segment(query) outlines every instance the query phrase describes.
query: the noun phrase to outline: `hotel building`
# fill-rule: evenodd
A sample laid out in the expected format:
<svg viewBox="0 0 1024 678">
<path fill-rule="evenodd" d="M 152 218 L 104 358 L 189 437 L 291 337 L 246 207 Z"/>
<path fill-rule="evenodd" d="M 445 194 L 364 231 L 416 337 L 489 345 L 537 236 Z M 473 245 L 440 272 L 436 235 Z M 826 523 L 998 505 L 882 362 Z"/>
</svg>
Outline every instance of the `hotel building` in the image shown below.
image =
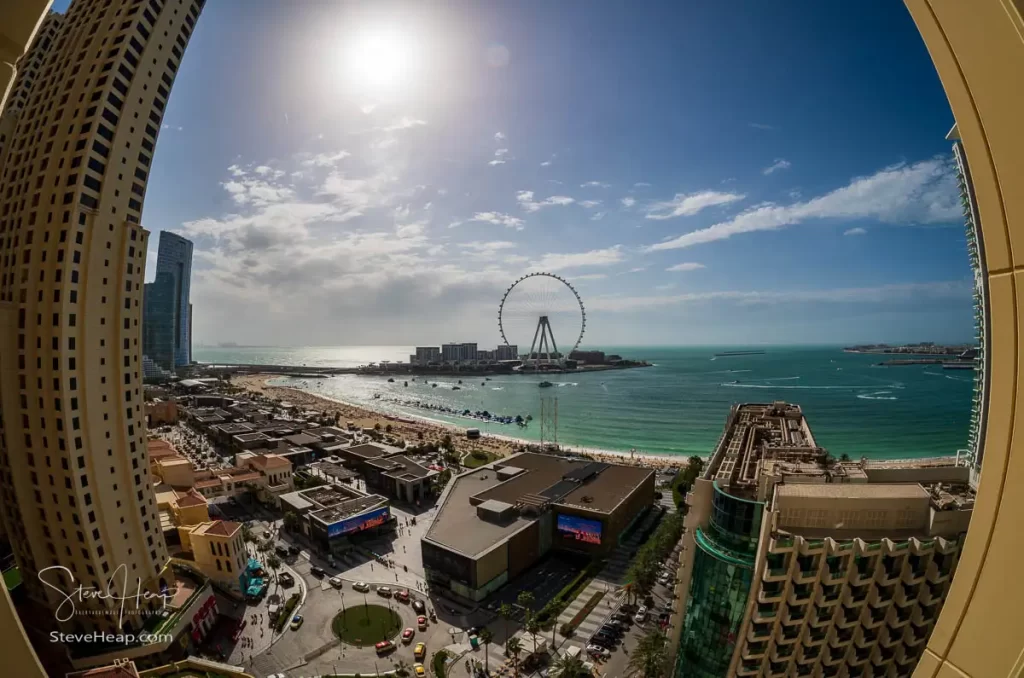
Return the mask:
<svg viewBox="0 0 1024 678">
<path fill-rule="evenodd" d="M 189 365 L 191 358 L 191 316 L 189 299 L 193 242 L 168 231 L 161 231 L 160 236 L 155 281 L 145 285 L 143 353 L 162 369 L 171 372 L 176 368 Z"/>
<path fill-rule="evenodd" d="M 119 566 L 152 589 L 172 583 L 177 575 L 170 570 L 149 479 L 140 359 L 142 286 L 148 235 L 139 223 L 152 154 L 175 75 L 204 1 L 107 3 L 99 0 L 76 0 L 64 16 L 56 33 L 27 58 L 37 65 L 7 147 L 0 193 L 0 367 L 5 375 L 0 386 L 0 509 L 31 599 L 54 608 L 62 596 L 39 582 L 37 573 L 54 565 L 69 573 L 53 577 L 66 587 L 74 583 L 100 588 Z M 140 617 L 127 618 L 119 628 L 116 611 L 108 607 L 63 622 L 67 631 L 139 629 Z M 111 593 L 123 596 L 115 579 Z"/>
<path fill-rule="evenodd" d="M 975 502 L 968 469 L 964 466 L 884 462 L 840 462 L 818 446 L 799 406 L 778 402 L 733 406 L 723 435 L 705 472 L 688 494 L 687 526 L 679 578 L 683 625 L 676 629 L 676 677 L 775 676 L 911 676 L 946 597 Z"/>
</svg>

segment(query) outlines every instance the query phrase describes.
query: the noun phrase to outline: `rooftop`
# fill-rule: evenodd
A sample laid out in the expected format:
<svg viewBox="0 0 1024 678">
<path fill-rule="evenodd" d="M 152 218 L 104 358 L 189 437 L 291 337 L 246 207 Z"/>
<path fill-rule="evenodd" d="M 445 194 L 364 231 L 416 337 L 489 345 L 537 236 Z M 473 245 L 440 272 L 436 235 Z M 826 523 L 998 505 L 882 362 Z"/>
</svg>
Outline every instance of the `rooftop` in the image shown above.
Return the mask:
<svg viewBox="0 0 1024 678">
<path fill-rule="evenodd" d="M 374 459 L 367 462 L 368 465 L 382 470 L 385 475 L 391 476 L 407 480 L 413 480 L 426 477 L 437 474 L 437 472 L 427 468 L 403 455 L 398 455 L 380 459 Z"/>
<path fill-rule="evenodd" d="M 344 451 L 363 459 L 371 459 L 386 456 L 389 451 L 384 447 L 379 445 L 366 443 L 346 448 Z"/>
<path fill-rule="evenodd" d="M 247 442 L 267 440 L 268 436 L 262 432 L 248 432 L 233 436 L 234 438 L 242 442 Z"/>
<path fill-rule="evenodd" d="M 918 484 L 892 484 L 842 483 L 812 484 L 795 483 L 777 486 L 776 497 L 820 498 L 838 499 L 842 498 L 861 499 L 922 499 L 930 496 L 927 490 Z"/>
<path fill-rule="evenodd" d="M 386 503 L 386 498 L 379 495 L 368 495 L 355 498 L 309 514 L 329 525 L 339 521 L 359 514 Z"/>
<path fill-rule="evenodd" d="M 241 523 L 230 521 L 224 521 L 218 520 L 204 523 L 194 530 L 192 534 L 228 537 L 233 536 L 237 531 L 241 529 Z"/>
<path fill-rule="evenodd" d="M 560 457 L 530 453 L 521 453 L 456 477 L 451 482 L 433 523 L 426 536 L 429 540 L 469 556 L 474 556 L 485 551 L 533 522 L 538 514 L 548 506 L 571 505 L 588 511 L 609 513 L 655 471 L 645 468 L 570 460 Z M 487 507 L 513 506 L 519 509 L 501 521 L 480 519 L 475 508 L 480 505 Z M 505 473 L 514 469 L 519 471 L 510 476 Z"/>
<path fill-rule="evenodd" d="M 320 442 L 320 437 L 306 433 L 299 433 L 299 434 L 283 436 L 292 446 L 308 446 Z"/>
</svg>

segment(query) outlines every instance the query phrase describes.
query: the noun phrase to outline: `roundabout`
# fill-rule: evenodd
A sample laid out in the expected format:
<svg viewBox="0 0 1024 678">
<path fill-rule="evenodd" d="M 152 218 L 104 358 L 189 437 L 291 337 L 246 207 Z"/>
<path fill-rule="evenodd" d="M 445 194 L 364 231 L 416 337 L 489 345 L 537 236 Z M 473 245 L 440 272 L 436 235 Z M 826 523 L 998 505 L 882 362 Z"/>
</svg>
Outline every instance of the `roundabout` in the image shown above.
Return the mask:
<svg viewBox="0 0 1024 678">
<path fill-rule="evenodd" d="M 364 604 L 345 608 L 334 616 L 331 624 L 334 635 L 344 643 L 357 647 L 368 647 L 385 640 L 395 641 L 403 626 L 402 616 L 389 606 L 377 604 Z"/>
</svg>

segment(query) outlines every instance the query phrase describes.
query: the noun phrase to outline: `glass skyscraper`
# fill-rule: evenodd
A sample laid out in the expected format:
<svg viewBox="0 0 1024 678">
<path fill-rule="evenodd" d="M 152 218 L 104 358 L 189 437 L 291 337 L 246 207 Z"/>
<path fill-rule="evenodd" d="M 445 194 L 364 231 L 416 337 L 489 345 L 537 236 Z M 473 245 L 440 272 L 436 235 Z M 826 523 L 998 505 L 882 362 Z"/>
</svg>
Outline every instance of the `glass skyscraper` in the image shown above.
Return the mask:
<svg viewBox="0 0 1024 678">
<path fill-rule="evenodd" d="M 167 231 L 162 231 L 160 235 L 155 281 L 145 285 L 144 318 L 144 354 L 164 369 L 173 371 L 177 367 L 188 365 L 191 360 L 191 333 L 190 284 L 193 242 Z"/>
</svg>

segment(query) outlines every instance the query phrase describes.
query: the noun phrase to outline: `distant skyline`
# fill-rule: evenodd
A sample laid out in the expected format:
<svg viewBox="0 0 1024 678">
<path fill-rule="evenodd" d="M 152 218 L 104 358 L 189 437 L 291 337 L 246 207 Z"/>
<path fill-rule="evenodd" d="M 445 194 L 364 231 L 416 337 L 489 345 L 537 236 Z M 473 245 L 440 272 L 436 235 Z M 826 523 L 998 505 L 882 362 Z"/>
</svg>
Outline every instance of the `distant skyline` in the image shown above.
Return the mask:
<svg viewBox="0 0 1024 678">
<path fill-rule="evenodd" d="M 408 2 L 296 2 L 285 12 L 272 0 L 209 2 L 175 82 L 157 149 L 142 222 L 150 231 L 170 230 L 193 240 L 194 341 L 297 345 L 439 344 L 453 339 L 497 344 L 496 309 L 504 288 L 525 271 L 553 270 L 576 284 L 588 307 L 587 345 L 829 344 L 971 340 L 971 285 L 954 172 L 945 135 L 954 120 L 918 32 L 901 4 L 874 2 L 841 7 L 817 2 L 712 4 L 648 3 L 638 6 L 582 2 L 455 2 L 440 6 Z M 154 276 L 157 237 L 151 237 L 147 280 Z"/>
</svg>

